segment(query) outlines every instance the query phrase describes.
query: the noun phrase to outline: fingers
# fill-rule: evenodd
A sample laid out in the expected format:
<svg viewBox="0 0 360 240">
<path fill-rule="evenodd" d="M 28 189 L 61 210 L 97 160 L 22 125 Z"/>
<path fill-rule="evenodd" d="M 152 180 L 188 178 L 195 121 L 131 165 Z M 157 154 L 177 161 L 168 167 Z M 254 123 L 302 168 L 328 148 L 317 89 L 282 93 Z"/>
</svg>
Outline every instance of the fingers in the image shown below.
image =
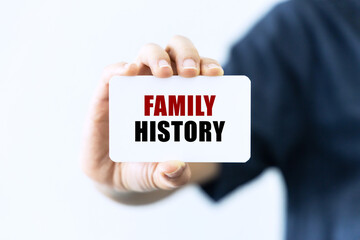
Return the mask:
<svg viewBox="0 0 360 240">
<path fill-rule="evenodd" d="M 176 64 L 177 71 L 180 76 L 187 77 L 194 77 L 200 74 L 200 57 L 197 50 L 190 40 L 182 36 L 174 36 L 170 41 L 166 49 L 170 57 Z"/>
<path fill-rule="evenodd" d="M 224 75 L 224 72 L 221 66 L 216 60 L 208 58 L 203 58 L 202 57 L 200 66 L 201 70 L 201 75 L 210 76 L 220 76 Z"/>
<path fill-rule="evenodd" d="M 173 75 L 173 71 L 171 67 L 171 63 L 170 58 L 166 51 L 162 48 L 156 44 L 150 43 L 141 48 L 137 59 L 137 63 L 140 69 L 140 74 L 149 74 L 148 69 L 150 69 L 152 74 L 157 77 L 163 78 L 172 76 Z"/>
<path fill-rule="evenodd" d="M 139 68 L 138 75 L 148 75 L 152 74 L 157 77 L 169 77 L 175 74 L 185 77 L 194 77 L 200 74 L 208 76 L 219 76 L 223 75 L 223 70 L 217 61 L 209 58 L 200 58 L 197 50 L 190 40 L 182 36 L 173 36 L 165 50 L 158 45 L 151 43 L 144 46 L 140 51 L 137 59 L 137 63 Z"/>
</svg>

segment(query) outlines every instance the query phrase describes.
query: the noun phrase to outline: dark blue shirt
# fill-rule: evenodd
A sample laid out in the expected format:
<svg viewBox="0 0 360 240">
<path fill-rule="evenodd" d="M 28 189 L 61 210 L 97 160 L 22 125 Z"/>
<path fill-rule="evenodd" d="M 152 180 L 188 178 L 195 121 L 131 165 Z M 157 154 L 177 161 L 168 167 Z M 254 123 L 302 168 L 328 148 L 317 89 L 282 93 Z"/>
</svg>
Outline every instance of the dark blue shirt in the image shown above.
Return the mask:
<svg viewBox="0 0 360 240">
<path fill-rule="evenodd" d="M 202 187 L 214 200 L 218 200 L 241 185 L 256 177 L 265 169 L 271 166 L 279 168 L 283 176 L 287 190 L 287 209 L 286 238 L 290 240 L 360 240 L 360 0 L 295 0 L 279 4 L 268 14 L 240 41 L 232 47 L 229 61 L 225 68 L 225 75 L 247 75 L 252 81 L 252 157 L 246 164 L 222 164 L 220 177 Z"/>
</svg>

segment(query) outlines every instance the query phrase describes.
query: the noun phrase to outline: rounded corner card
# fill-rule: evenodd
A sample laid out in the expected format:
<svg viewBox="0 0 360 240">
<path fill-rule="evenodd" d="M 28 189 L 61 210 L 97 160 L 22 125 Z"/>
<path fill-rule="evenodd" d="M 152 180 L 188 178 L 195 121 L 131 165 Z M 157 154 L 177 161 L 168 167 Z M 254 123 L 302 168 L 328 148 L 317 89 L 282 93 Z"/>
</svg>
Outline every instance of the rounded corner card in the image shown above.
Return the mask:
<svg viewBox="0 0 360 240">
<path fill-rule="evenodd" d="M 175 76 L 168 78 L 158 78 L 151 76 L 117 76 L 110 79 L 109 95 L 109 124 L 110 158 L 116 162 L 160 162 L 170 160 L 178 160 L 186 162 L 245 162 L 250 158 L 251 110 L 251 82 L 246 76 L 224 76 L 214 77 L 200 76 L 192 78 L 183 78 L 179 76 Z"/>
</svg>

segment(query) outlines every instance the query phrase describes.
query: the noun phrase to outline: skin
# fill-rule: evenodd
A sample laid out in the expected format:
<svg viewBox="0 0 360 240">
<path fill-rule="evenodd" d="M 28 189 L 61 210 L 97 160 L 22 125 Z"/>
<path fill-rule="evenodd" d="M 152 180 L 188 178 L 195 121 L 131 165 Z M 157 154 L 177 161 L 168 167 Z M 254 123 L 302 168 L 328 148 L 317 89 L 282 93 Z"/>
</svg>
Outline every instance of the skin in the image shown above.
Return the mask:
<svg viewBox="0 0 360 240">
<path fill-rule="evenodd" d="M 221 76 L 224 72 L 219 63 L 213 59 L 200 57 L 197 50 L 189 39 L 182 36 L 174 36 L 169 42 L 165 49 L 155 44 L 151 43 L 142 47 L 135 63 L 119 62 L 106 67 L 103 72 L 102 77 L 92 101 L 89 115 L 86 124 L 83 148 L 81 156 L 82 170 L 94 181 L 101 192 L 120 203 L 132 205 L 148 204 L 159 200 L 169 195 L 179 188 L 190 183 L 200 184 L 210 181 L 216 177 L 219 171 L 219 165 L 215 163 L 186 163 L 174 160 L 160 163 L 151 163 L 147 162 L 135 163 L 122 162 L 118 163 L 113 162 L 109 157 L 109 80 L 114 76 L 154 75 L 161 78 L 165 78 L 177 75 L 190 78 L 200 75 L 211 76 Z"/>
</svg>

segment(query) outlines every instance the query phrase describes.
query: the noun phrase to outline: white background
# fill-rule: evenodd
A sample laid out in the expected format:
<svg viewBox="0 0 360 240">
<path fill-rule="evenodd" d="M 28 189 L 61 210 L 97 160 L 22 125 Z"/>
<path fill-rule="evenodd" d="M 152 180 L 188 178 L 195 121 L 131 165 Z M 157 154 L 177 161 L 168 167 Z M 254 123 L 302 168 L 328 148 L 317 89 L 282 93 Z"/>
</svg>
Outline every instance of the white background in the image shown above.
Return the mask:
<svg viewBox="0 0 360 240">
<path fill-rule="evenodd" d="M 181 190 L 166 200 L 148 206 L 138 207 L 123 206 L 111 201 L 97 192 L 90 181 L 80 171 L 78 160 L 83 124 L 91 96 L 104 66 L 121 60 L 130 61 L 135 59 L 138 49 L 147 42 L 156 42 L 164 47 L 172 35 L 181 34 L 189 37 L 198 48 L 201 55 L 216 58 L 221 62 L 225 61 L 230 44 L 243 35 L 254 22 L 271 8 L 278 0 L 246 0 L 198 1 L 191 0 L 173 1 L 149 1 L 143 0 L 121 1 L 1 1 L 0 6 L 0 239 L 88 239 L 263 239 L 283 239 L 284 194 L 282 181 L 277 171 L 269 170 L 257 180 L 230 195 L 218 204 L 214 204 L 194 185 Z"/>
</svg>

